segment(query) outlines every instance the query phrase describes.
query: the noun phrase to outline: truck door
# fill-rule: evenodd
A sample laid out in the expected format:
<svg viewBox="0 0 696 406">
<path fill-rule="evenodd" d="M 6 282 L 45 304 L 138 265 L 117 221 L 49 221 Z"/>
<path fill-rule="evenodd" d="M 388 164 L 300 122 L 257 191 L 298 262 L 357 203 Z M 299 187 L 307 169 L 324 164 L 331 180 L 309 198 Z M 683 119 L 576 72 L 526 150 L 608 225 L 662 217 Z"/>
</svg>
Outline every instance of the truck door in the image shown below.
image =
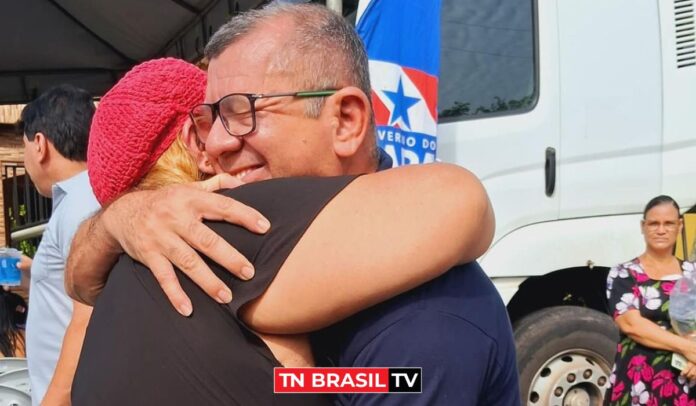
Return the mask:
<svg viewBox="0 0 696 406">
<path fill-rule="evenodd" d="M 489 1 L 463 0 L 442 0 L 441 68 L 439 95 L 438 159 L 458 164 L 473 171 L 484 183 L 495 209 L 497 221 L 495 244 L 515 230 L 526 225 L 557 219 L 559 214 L 559 196 L 558 185 L 562 176 L 557 169 L 559 153 L 559 85 L 556 2 L 538 2 L 530 0 Z M 491 264 L 487 265 L 483 262 L 489 276 L 508 275 L 511 268 L 501 269 Z"/>
<path fill-rule="evenodd" d="M 640 213 L 647 202 L 661 192 L 662 123 L 662 64 L 658 1 L 615 0 L 598 2 L 588 2 L 584 0 L 559 0 L 558 5 L 558 24 L 560 59 L 561 143 L 560 166 L 560 217 L 565 218 Z M 630 228 L 630 233 L 640 241 L 636 221 Z"/>
</svg>

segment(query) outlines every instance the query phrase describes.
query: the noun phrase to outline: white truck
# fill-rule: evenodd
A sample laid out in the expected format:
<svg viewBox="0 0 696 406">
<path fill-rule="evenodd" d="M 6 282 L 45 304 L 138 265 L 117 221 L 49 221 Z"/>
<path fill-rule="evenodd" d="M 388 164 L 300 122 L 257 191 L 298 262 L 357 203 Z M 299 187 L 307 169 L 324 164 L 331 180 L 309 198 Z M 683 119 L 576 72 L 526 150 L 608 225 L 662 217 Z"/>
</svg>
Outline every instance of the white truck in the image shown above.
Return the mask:
<svg viewBox="0 0 696 406">
<path fill-rule="evenodd" d="M 644 248 L 639 226 L 644 205 L 657 194 L 670 194 L 687 211 L 696 212 L 696 50 L 694 0 L 442 0 L 441 57 L 439 91 L 438 160 L 464 166 L 478 175 L 487 189 L 496 212 L 497 226 L 493 245 L 479 261 L 505 300 L 515 332 L 523 402 L 528 405 L 600 405 L 608 380 L 619 334 L 606 311 L 605 282 L 609 267 L 639 255 Z M 344 14 L 355 2 L 343 1 Z"/>
</svg>

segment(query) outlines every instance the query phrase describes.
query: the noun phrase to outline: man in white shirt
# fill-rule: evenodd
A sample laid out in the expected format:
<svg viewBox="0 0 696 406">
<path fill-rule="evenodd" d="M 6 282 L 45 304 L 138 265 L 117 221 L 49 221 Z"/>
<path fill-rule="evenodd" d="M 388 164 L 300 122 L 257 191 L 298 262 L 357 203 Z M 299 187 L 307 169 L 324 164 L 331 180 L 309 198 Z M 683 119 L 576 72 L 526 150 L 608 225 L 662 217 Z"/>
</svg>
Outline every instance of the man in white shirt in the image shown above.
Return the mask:
<svg viewBox="0 0 696 406">
<path fill-rule="evenodd" d="M 53 199 L 53 211 L 31 266 L 31 276 L 29 296 L 29 312 L 27 321 L 26 346 L 33 405 L 69 404 L 70 389 L 84 334 L 91 312 L 90 307 L 74 302 L 67 296 L 64 286 L 64 268 L 73 236 L 82 221 L 93 214 L 100 207 L 92 192 L 86 169 L 86 157 L 90 125 L 95 108 L 91 96 L 83 90 L 67 85 L 61 85 L 48 90 L 24 108 L 21 118 L 24 136 L 24 161 L 26 170 L 40 194 Z"/>
</svg>

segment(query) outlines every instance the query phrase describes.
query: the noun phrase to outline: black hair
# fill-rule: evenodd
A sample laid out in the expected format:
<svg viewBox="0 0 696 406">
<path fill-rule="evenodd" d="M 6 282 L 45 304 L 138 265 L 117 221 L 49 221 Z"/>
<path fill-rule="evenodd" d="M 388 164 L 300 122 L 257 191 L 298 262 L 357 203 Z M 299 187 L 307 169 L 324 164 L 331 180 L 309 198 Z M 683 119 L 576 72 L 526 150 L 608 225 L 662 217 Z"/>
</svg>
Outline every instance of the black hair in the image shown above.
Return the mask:
<svg viewBox="0 0 696 406">
<path fill-rule="evenodd" d="M 92 98 L 89 93 L 82 89 L 65 84 L 50 88 L 33 101 L 24 107 L 20 118 L 19 127 L 30 141 L 34 139 L 36 133 L 42 132 L 62 156 L 73 161 L 86 161 L 88 139 L 90 127 L 95 108 Z"/>
<path fill-rule="evenodd" d="M 25 300 L 20 296 L 16 294 L 0 288 L 0 351 L 4 357 L 12 357 L 17 356 L 17 349 L 21 349 L 25 348 L 25 341 L 23 331 L 23 327 L 26 322 L 27 312 L 27 305 Z"/>
<path fill-rule="evenodd" d="M 680 208 L 676 201 L 671 197 L 667 195 L 660 195 L 655 197 L 649 201 L 645 207 L 643 214 L 643 219 L 645 219 L 648 211 L 655 207 L 659 205 L 666 204 L 670 204 L 676 209 L 679 216 L 681 219 Z"/>
</svg>

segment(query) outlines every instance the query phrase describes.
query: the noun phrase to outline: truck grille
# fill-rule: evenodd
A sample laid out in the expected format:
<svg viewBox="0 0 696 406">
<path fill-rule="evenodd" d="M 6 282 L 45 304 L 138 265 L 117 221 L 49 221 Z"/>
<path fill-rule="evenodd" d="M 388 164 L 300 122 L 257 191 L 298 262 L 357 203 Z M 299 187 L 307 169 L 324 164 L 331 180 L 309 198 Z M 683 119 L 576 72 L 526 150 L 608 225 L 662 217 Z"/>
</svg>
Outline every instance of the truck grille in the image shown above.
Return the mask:
<svg viewBox="0 0 696 406">
<path fill-rule="evenodd" d="M 693 0 L 674 0 L 675 25 L 676 41 L 676 46 L 677 68 L 683 68 L 696 65 L 696 31 L 694 25 L 694 9 Z"/>
</svg>

